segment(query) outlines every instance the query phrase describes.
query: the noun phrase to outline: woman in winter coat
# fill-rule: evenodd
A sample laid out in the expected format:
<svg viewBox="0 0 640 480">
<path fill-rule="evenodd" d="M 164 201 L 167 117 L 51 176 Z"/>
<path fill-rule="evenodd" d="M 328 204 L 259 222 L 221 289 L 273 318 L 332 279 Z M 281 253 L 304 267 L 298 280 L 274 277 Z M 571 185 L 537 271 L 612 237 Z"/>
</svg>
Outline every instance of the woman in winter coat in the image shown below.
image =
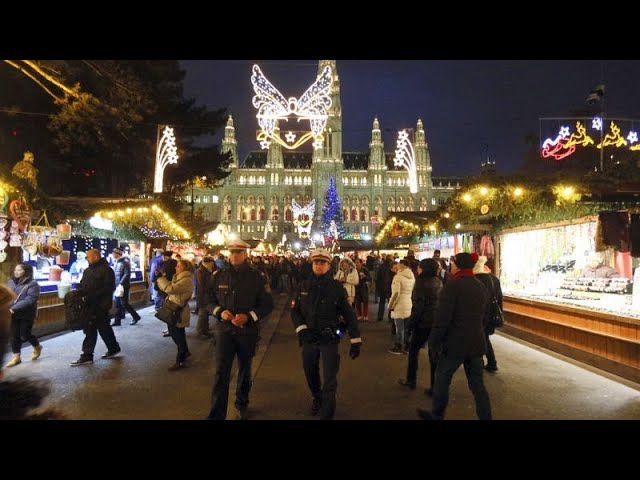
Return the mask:
<svg viewBox="0 0 640 480">
<path fill-rule="evenodd" d="M 192 296 L 193 280 L 193 272 L 194 268 L 192 262 L 185 260 L 178 260 L 176 267 L 176 272 L 171 281 L 166 278 L 166 274 L 158 270 L 157 284 L 159 289 L 168 295 L 167 299 L 183 307 L 181 311 L 180 319 L 176 325 L 168 327 L 170 335 L 176 344 L 178 350 L 175 364 L 168 368 L 169 371 L 174 371 L 187 367 L 186 360 L 191 354 L 186 341 L 185 328 L 190 326 L 190 317 L 191 313 L 188 303 Z"/>
<path fill-rule="evenodd" d="M 13 354 L 11 360 L 7 363 L 6 367 L 12 367 L 21 363 L 21 346 L 24 341 L 29 341 L 33 348 L 31 359 L 35 360 L 39 358 L 41 354 L 42 348 L 38 340 L 32 333 L 33 326 L 37 313 L 37 305 L 40 294 L 40 288 L 37 282 L 33 278 L 33 268 L 30 264 L 18 263 L 14 270 L 14 276 L 7 282 L 7 286 L 15 292 L 16 298 L 10 308 L 11 318 L 11 346 Z"/>
<path fill-rule="evenodd" d="M 391 298 L 389 304 L 390 315 L 394 322 L 395 326 L 395 343 L 388 353 L 397 354 L 401 354 L 405 352 L 405 322 L 408 321 L 411 315 L 412 303 L 411 296 L 415 282 L 415 278 L 409 266 L 409 262 L 403 259 L 397 266 L 397 272 L 393 279 L 391 286 Z"/>
<path fill-rule="evenodd" d="M 346 290 L 349 304 L 355 309 L 355 289 L 359 282 L 359 276 L 354 263 L 351 259 L 345 257 L 340 261 L 338 270 L 334 277 L 334 279 L 340 282 Z"/>
<path fill-rule="evenodd" d="M 2 368 L 4 360 L 4 356 L 10 333 L 11 317 L 10 308 L 14 301 L 15 295 L 11 289 L 3 284 L 0 284 L 0 381 L 3 377 Z"/>
</svg>

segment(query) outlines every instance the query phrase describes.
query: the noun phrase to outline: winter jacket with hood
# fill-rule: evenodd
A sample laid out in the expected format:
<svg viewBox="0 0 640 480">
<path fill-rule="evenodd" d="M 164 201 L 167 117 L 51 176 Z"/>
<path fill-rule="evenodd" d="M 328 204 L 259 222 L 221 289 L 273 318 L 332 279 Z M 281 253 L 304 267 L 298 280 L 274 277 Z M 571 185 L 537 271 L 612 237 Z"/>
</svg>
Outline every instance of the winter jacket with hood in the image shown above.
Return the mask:
<svg viewBox="0 0 640 480">
<path fill-rule="evenodd" d="M 340 282 L 343 286 L 347 294 L 348 299 L 350 303 L 353 303 L 355 296 L 355 288 L 359 283 L 359 275 L 353 261 L 349 258 L 345 258 L 340 261 L 338 270 L 334 277 L 334 279 Z M 344 269 L 344 265 L 348 265 L 348 269 Z"/>
<path fill-rule="evenodd" d="M 392 319 L 406 319 L 411 316 L 412 304 L 411 298 L 415 282 L 415 278 L 410 268 L 405 268 L 398 271 L 394 277 L 391 286 L 391 298 L 389 304 L 389 308 Z"/>
</svg>

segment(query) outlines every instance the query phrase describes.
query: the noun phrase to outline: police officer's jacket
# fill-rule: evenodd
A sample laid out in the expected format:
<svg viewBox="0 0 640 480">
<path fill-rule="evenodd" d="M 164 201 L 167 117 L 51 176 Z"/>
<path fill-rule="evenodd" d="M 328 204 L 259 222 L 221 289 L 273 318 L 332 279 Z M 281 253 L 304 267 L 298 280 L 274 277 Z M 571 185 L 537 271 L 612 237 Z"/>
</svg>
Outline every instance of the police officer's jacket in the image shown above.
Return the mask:
<svg viewBox="0 0 640 480">
<path fill-rule="evenodd" d="M 210 282 L 211 288 L 210 293 L 212 301 L 211 308 L 212 313 L 219 321 L 218 327 L 226 331 L 233 331 L 244 334 L 258 334 L 258 321 L 272 312 L 274 304 L 271 294 L 266 291 L 265 286 L 264 274 L 245 263 L 237 267 L 229 266 L 213 273 Z M 248 315 L 248 322 L 241 328 L 237 327 L 230 321 L 222 321 L 221 315 L 224 310 L 228 310 L 234 315 L 241 313 Z"/>
<path fill-rule="evenodd" d="M 326 329 L 330 329 L 333 333 L 338 329 L 339 317 L 343 317 L 352 343 L 361 343 L 360 334 L 353 308 L 349 305 L 345 290 L 339 282 L 333 279 L 330 273 L 320 276 L 313 275 L 310 279 L 304 280 L 299 288 L 292 306 L 292 319 L 297 333 L 307 328 L 321 332 Z"/>
</svg>

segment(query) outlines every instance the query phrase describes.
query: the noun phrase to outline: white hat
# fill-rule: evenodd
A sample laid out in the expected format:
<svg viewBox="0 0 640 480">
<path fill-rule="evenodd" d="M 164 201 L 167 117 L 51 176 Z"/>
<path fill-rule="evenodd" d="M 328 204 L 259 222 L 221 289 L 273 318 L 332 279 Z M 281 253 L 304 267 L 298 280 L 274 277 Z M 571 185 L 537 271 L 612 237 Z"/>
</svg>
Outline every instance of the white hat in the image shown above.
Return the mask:
<svg viewBox="0 0 640 480">
<path fill-rule="evenodd" d="M 245 242 L 241 240 L 234 240 L 229 242 L 228 241 L 227 248 L 229 250 L 245 250 L 250 248 L 250 245 Z"/>
<path fill-rule="evenodd" d="M 325 249 L 319 248 L 314 250 L 313 250 L 311 254 L 311 261 L 318 260 L 324 260 L 330 263 L 331 261 L 331 256 L 329 252 Z"/>
<path fill-rule="evenodd" d="M 486 273 L 485 266 L 486 261 L 487 263 L 487 257 L 485 256 L 479 256 L 478 259 L 473 268 L 473 273 L 475 274 L 482 273 Z"/>
</svg>

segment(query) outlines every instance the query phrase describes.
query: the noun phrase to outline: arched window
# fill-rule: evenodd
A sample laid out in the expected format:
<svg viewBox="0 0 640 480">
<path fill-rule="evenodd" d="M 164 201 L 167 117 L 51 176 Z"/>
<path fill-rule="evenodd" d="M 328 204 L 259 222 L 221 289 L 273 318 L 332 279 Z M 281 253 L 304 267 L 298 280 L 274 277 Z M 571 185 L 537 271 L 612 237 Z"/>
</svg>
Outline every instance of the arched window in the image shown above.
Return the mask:
<svg viewBox="0 0 640 480">
<path fill-rule="evenodd" d="M 261 207 L 259 211 L 259 220 L 261 221 L 265 221 L 266 219 L 266 211 L 264 207 Z"/>
<path fill-rule="evenodd" d="M 257 208 L 253 207 L 250 210 L 250 219 L 251 221 L 255 221 L 256 219 L 256 209 Z"/>
<path fill-rule="evenodd" d="M 345 207 L 343 210 L 343 217 L 345 221 L 348 221 L 349 219 L 348 211 Z"/>
<path fill-rule="evenodd" d="M 351 210 L 351 221 L 355 222 L 358 221 L 358 215 L 356 207 Z"/>
<path fill-rule="evenodd" d="M 368 221 L 367 218 L 367 213 L 364 207 L 360 209 L 360 221 L 363 222 Z"/>
<path fill-rule="evenodd" d="M 288 222 L 292 222 L 293 220 L 293 215 L 292 210 L 290 206 L 286 206 L 288 207 L 285 207 L 285 221 Z"/>
</svg>

